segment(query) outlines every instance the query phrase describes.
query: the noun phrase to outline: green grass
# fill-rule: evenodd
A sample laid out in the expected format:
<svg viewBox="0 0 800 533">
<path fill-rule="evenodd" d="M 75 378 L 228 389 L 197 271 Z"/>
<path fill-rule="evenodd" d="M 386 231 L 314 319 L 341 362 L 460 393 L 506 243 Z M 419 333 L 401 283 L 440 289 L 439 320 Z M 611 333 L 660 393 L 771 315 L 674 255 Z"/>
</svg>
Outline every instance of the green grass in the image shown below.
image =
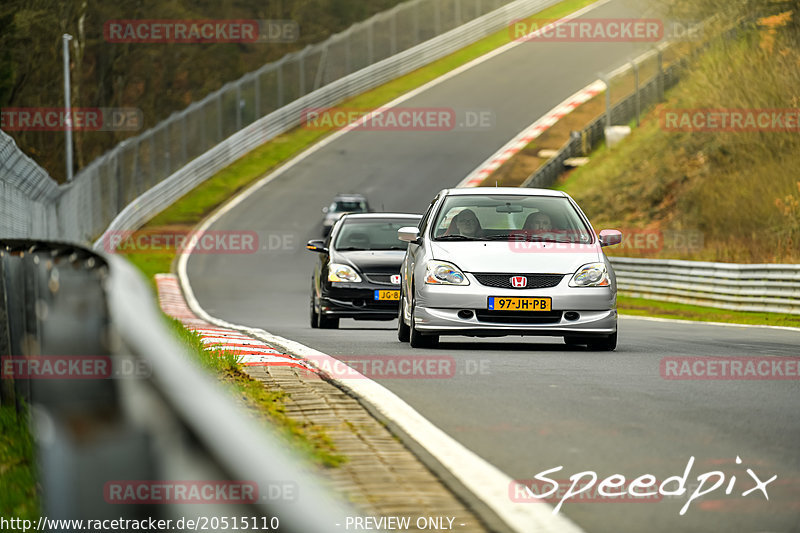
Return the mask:
<svg viewBox="0 0 800 533">
<path fill-rule="evenodd" d="M 245 403 L 250 409 L 281 434 L 291 448 L 297 450 L 318 465 L 326 467 L 336 467 L 347 461 L 346 456 L 339 454 L 330 438 L 322 427 L 299 422 L 286 414 L 285 403 L 288 398 L 287 393 L 267 389 L 262 382 L 251 378 L 241 370 L 237 364 L 237 356 L 235 352 L 221 349 L 209 349 L 202 343 L 200 335 L 186 329 L 179 320 L 167 317 L 169 326 L 175 335 L 184 345 L 199 365 L 216 375 L 235 397 Z"/>
<path fill-rule="evenodd" d="M 32 520 L 39 520 L 39 499 L 36 487 L 36 474 L 33 439 L 29 432 L 27 424 L 27 415 L 24 411 L 18 415 L 13 405 L 0 407 L 0 516 Z"/>
<path fill-rule="evenodd" d="M 701 306 L 631 297 L 618 295 L 618 310 L 622 314 L 697 321 L 702 321 L 757 325 L 800 327 L 800 315 L 794 315 L 775 313 L 749 312 L 719 309 Z"/>
</svg>

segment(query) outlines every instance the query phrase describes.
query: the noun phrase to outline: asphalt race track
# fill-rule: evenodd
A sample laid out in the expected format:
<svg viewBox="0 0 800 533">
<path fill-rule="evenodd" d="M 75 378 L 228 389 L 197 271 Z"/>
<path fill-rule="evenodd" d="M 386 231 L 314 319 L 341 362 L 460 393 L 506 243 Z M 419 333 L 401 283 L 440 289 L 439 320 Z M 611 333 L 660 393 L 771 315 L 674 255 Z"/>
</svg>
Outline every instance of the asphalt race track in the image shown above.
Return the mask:
<svg viewBox="0 0 800 533">
<path fill-rule="evenodd" d="M 599 478 L 621 473 L 630 479 L 650 473 L 660 480 L 683 474 L 690 457 L 695 457 L 688 488 L 692 492 L 698 475 L 719 469 L 727 473 L 722 487 L 694 501 L 682 517 L 679 513 L 687 498 L 667 497 L 655 502 L 566 503 L 561 511 L 588 532 L 781 532 L 800 531 L 800 420 L 796 411 L 800 394 L 797 380 L 688 381 L 663 379 L 659 368 L 666 356 L 800 356 L 800 331 L 731 327 L 623 318 L 620 322 L 620 342 L 616 353 L 599 353 L 567 348 L 559 338 L 503 338 L 499 340 L 444 337 L 438 350 L 413 350 L 395 339 L 396 322 L 358 322 L 342 319 L 340 330 L 313 330 L 307 325 L 310 278 L 315 255 L 305 250 L 305 241 L 318 237 L 323 208 L 337 192 L 362 192 L 378 210 L 421 213 L 438 190 L 454 185 L 513 136 L 571 94 L 645 49 L 646 43 L 525 43 L 450 79 L 401 104 L 405 107 L 452 107 L 460 117 L 466 110 L 493 113 L 493 126 L 471 131 L 355 131 L 339 137 L 248 197 L 214 225 L 213 230 L 258 231 L 263 249 L 255 255 L 192 255 L 187 272 L 196 297 L 207 312 L 229 322 L 262 328 L 342 359 L 352 356 L 427 355 L 456 363 L 455 375 L 425 379 L 377 379 L 441 429 L 513 478 L 525 479 L 563 464 L 564 469 L 548 477 L 561 480 L 581 471 L 596 471 Z M 646 17 L 649 13 L 636 5 L 615 0 L 585 15 L 589 18 Z M 764 481 L 776 474 L 778 479 L 767 485 L 769 502 L 759 490 L 742 497 L 755 483 L 747 468 Z M 730 496 L 724 493 L 732 474 L 737 477 Z"/>
</svg>

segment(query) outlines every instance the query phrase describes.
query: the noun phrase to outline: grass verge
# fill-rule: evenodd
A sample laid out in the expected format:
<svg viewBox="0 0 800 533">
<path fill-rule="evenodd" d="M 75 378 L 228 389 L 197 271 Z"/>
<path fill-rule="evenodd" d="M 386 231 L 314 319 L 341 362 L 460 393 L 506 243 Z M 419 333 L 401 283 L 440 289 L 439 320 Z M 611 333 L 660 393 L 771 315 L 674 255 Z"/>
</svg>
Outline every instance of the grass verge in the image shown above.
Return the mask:
<svg viewBox="0 0 800 533">
<path fill-rule="evenodd" d="M 728 310 L 692 305 L 618 295 L 618 311 L 622 314 L 697 321 L 719 322 L 737 324 L 800 327 L 800 316 L 785 314 Z"/>
<path fill-rule="evenodd" d="M 17 413 L 15 407 L 7 405 L 0 407 L 0 516 L 18 518 L 25 520 L 39 520 L 39 499 L 36 486 L 36 474 L 34 450 L 34 444 L 26 422 L 27 412 Z"/>
<path fill-rule="evenodd" d="M 269 390 L 259 381 L 252 379 L 238 367 L 236 353 L 227 350 L 217 349 L 206 349 L 199 335 L 186 329 L 180 321 L 168 317 L 169 325 L 174 333 L 201 366 L 219 377 L 220 382 L 229 389 L 236 398 L 279 433 L 291 448 L 298 451 L 319 466 L 331 468 L 343 464 L 348 459 L 343 455 L 338 453 L 332 441 L 323 427 L 302 423 L 286 415 L 285 402 L 287 395 L 283 392 Z"/>
</svg>

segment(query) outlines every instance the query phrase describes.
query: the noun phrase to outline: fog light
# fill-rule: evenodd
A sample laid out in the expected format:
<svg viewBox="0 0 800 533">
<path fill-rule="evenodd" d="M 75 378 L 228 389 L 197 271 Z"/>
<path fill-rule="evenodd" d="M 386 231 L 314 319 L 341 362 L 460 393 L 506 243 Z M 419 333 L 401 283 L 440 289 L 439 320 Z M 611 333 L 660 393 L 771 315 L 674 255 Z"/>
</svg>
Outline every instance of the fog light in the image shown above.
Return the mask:
<svg viewBox="0 0 800 533">
<path fill-rule="evenodd" d="M 565 319 L 570 321 L 574 321 L 579 319 L 580 317 L 579 313 L 571 311 L 565 313 L 564 316 Z"/>
<path fill-rule="evenodd" d="M 460 310 L 458 313 L 458 317 L 462 319 L 467 320 L 473 318 L 474 314 L 473 311 L 469 310 Z"/>
</svg>

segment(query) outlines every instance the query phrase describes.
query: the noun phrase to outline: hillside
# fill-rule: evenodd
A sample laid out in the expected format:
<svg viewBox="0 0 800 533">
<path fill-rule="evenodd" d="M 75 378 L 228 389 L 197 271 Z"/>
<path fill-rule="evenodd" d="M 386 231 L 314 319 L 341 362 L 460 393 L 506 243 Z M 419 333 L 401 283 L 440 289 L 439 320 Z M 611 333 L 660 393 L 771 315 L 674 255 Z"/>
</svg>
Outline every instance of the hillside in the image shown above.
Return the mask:
<svg viewBox="0 0 800 533">
<path fill-rule="evenodd" d="M 571 194 L 583 206 L 597 228 L 646 229 L 669 235 L 700 234 L 703 245 L 685 248 L 666 247 L 652 256 L 737 262 L 800 262 L 800 148 L 800 38 L 797 3 L 773 3 L 763 6 L 751 1 L 752 25 L 744 25 L 736 37 L 718 40 L 692 64 L 678 85 L 666 94 L 667 100 L 647 115 L 640 128 L 635 128 L 631 136 L 611 151 L 603 148 L 594 153 L 590 164 L 563 177 L 557 186 Z M 690 117 L 695 110 L 722 110 L 721 116 L 732 111 L 758 115 L 765 109 L 784 118 L 756 125 L 704 128 L 677 127 L 666 121 L 667 112 Z M 627 246 L 622 255 L 638 255 Z M 783 10 L 771 15 L 766 7 Z"/>
</svg>

